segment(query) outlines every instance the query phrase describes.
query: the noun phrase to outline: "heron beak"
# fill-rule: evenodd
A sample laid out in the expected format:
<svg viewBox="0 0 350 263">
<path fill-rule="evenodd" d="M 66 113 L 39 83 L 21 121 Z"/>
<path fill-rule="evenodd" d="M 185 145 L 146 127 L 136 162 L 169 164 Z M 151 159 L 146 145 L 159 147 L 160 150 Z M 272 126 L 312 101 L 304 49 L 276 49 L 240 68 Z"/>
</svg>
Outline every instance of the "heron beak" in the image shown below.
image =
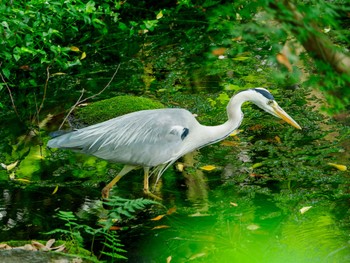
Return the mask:
<svg viewBox="0 0 350 263">
<path fill-rule="evenodd" d="M 289 124 L 298 129 L 302 129 L 299 124 L 290 117 L 275 101 L 274 105 L 272 105 L 273 110 L 275 114 Z"/>
</svg>

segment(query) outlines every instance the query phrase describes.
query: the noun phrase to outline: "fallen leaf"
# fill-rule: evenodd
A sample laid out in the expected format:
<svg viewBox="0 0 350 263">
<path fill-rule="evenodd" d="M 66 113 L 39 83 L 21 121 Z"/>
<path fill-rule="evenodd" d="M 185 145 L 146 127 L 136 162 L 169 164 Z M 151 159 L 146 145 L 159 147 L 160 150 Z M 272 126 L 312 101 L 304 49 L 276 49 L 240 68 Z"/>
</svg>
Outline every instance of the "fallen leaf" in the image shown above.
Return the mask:
<svg viewBox="0 0 350 263">
<path fill-rule="evenodd" d="M 121 230 L 122 228 L 118 226 L 112 226 L 108 229 L 112 231 Z"/>
<path fill-rule="evenodd" d="M 301 214 L 303 214 L 307 212 L 308 210 L 312 208 L 312 206 L 307 206 L 305 207 L 304 207 L 299 210 Z"/>
<path fill-rule="evenodd" d="M 212 49 L 212 54 L 216 56 L 224 55 L 227 49 L 222 47 L 221 48 L 217 48 L 213 50 Z"/>
<path fill-rule="evenodd" d="M 53 196 L 58 190 L 58 184 L 53 191 L 52 194 Z"/>
<path fill-rule="evenodd" d="M 158 215 L 157 217 L 150 219 L 153 221 L 157 221 L 161 219 L 165 216 L 167 215 L 165 214 L 161 215 Z"/>
<path fill-rule="evenodd" d="M 71 45 L 70 50 L 75 52 L 79 52 L 80 50 L 78 47 L 72 46 Z"/>
<path fill-rule="evenodd" d="M 328 163 L 328 165 L 329 165 L 336 168 L 337 169 L 341 171 L 346 171 L 347 170 L 347 166 L 333 163 Z"/>
<path fill-rule="evenodd" d="M 54 243 L 55 243 L 55 239 L 51 239 L 47 241 L 45 247 L 50 248 L 51 248 Z"/>
<path fill-rule="evenodd" d="M 170 263 L 172 259 L 172 256 L 168 256 L 166 260 L 167 263 Z"/>
<path fill-rule="evenodd" d="M 221 142 L 220 145 L 224 146 L 235 147 L 238 145 L 238 142 L 225 140 Z"/>
<path fill-rule="evenodd" d="M 83 52 L 80 58 L 80 60 L 82 60 L 86 58 L 86 52 Z"/>
<path fill-rule="evenodd" d="M 212 165 L 206 165 L 199 168 L 205 171 L 211 171 L 215 169 L 216 169 L 216 167 Z"/>
<path fill-rule="evenodd" d="M 176 213 L 176 207 L 174 207 L 170 208 L 167 212 L 167 215 L 170 215 L 174 213 L 175 211 Z"/>
<path fill-rule="evenodd" d="M 252 126 L 251 127 L 250 125 L 249 130 L 254 131 L 258 131 L 263 129 L 263 126 L 261 124 L 257 124 Z"/>
<path fill-rule="evenodd" d="M 274 137 L 277 143 L 280 144 L 281 142 L 281 140 L 279 136 L 276 136 Z"/>
<path fill-rule="evenodd" d="M 281 53 L 277 54 L 276 58 L 279 63 L 285 66 L 288 70 L 288 71 L 292 72 L 293 71 L 292 66 L 289 60 L 286 55 L 285 55 Z"/>
<path fill-rule="evenodd" d="M 165 225 L 160 225 L 158 226 L 154 226 L 156 227 L 152 228 L 152 230 L 161 229 L 168 228 L 171 226 Z"/>
<path fill-rule="evenodd" d="M 237 203 L 231 202 L 230 201 L 230 205 L 235 206 L 233 207 L 237 207 L 239 205 Z"/>
</svg>

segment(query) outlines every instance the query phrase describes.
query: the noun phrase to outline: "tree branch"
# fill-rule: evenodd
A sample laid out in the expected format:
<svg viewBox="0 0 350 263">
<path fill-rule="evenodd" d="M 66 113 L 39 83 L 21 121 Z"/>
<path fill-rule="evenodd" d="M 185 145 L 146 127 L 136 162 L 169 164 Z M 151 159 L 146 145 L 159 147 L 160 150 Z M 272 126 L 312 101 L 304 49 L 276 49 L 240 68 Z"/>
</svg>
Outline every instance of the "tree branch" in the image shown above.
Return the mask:
<svg viewBox="0 0 350 263">
<path fill-rule="evenodd" d="M 63 126 L 64 124 L 67 120 L 70 115 L 78 105 L 88 100 L 100 95 L 101 94 L 108 88 L 115 77 L 120 67 L 120 64 L 119 64 L 116 69 L 114 73 L 109 81 L 103 89 L 97 93 L 91 96 L 84 99 L 81 99 L 83 96 L 85 90 L 83 89 L 81 94 L 77 101 L 70 109 L 63 121 L 59 127 L 59 131 Z"/>
</svg>

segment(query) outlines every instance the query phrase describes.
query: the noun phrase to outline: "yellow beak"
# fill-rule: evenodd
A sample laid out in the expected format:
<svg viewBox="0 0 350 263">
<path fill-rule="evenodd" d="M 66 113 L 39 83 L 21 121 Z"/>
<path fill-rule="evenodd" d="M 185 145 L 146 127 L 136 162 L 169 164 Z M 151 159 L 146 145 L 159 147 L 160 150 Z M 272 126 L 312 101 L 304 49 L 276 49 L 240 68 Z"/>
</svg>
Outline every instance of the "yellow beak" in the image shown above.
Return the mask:
<svg viewBox="0 0 350 263">
<path fill-rule="evenodd" d="M 275 101 L 274 105 L 272 105 L 273 110 L 275 114 L 289 124 L 298 129 L 302 129 L 299 124 L 290 117 Z"/>
</svg>

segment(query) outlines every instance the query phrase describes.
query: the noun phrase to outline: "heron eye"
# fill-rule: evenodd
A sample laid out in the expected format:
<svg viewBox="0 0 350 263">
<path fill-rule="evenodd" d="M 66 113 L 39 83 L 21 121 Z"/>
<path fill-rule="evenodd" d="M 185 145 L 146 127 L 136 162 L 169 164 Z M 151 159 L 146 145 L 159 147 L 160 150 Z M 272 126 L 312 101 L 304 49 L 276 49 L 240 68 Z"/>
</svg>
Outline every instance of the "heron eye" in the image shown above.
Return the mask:
<svg viewBox="0 0 350 263">
<path fill-rule="evenodd" d="M 274 103 L 274 101 L 272 100 L 270 100 L 266 103 L 270 106 L 272 106 Z"/>
</svg>

